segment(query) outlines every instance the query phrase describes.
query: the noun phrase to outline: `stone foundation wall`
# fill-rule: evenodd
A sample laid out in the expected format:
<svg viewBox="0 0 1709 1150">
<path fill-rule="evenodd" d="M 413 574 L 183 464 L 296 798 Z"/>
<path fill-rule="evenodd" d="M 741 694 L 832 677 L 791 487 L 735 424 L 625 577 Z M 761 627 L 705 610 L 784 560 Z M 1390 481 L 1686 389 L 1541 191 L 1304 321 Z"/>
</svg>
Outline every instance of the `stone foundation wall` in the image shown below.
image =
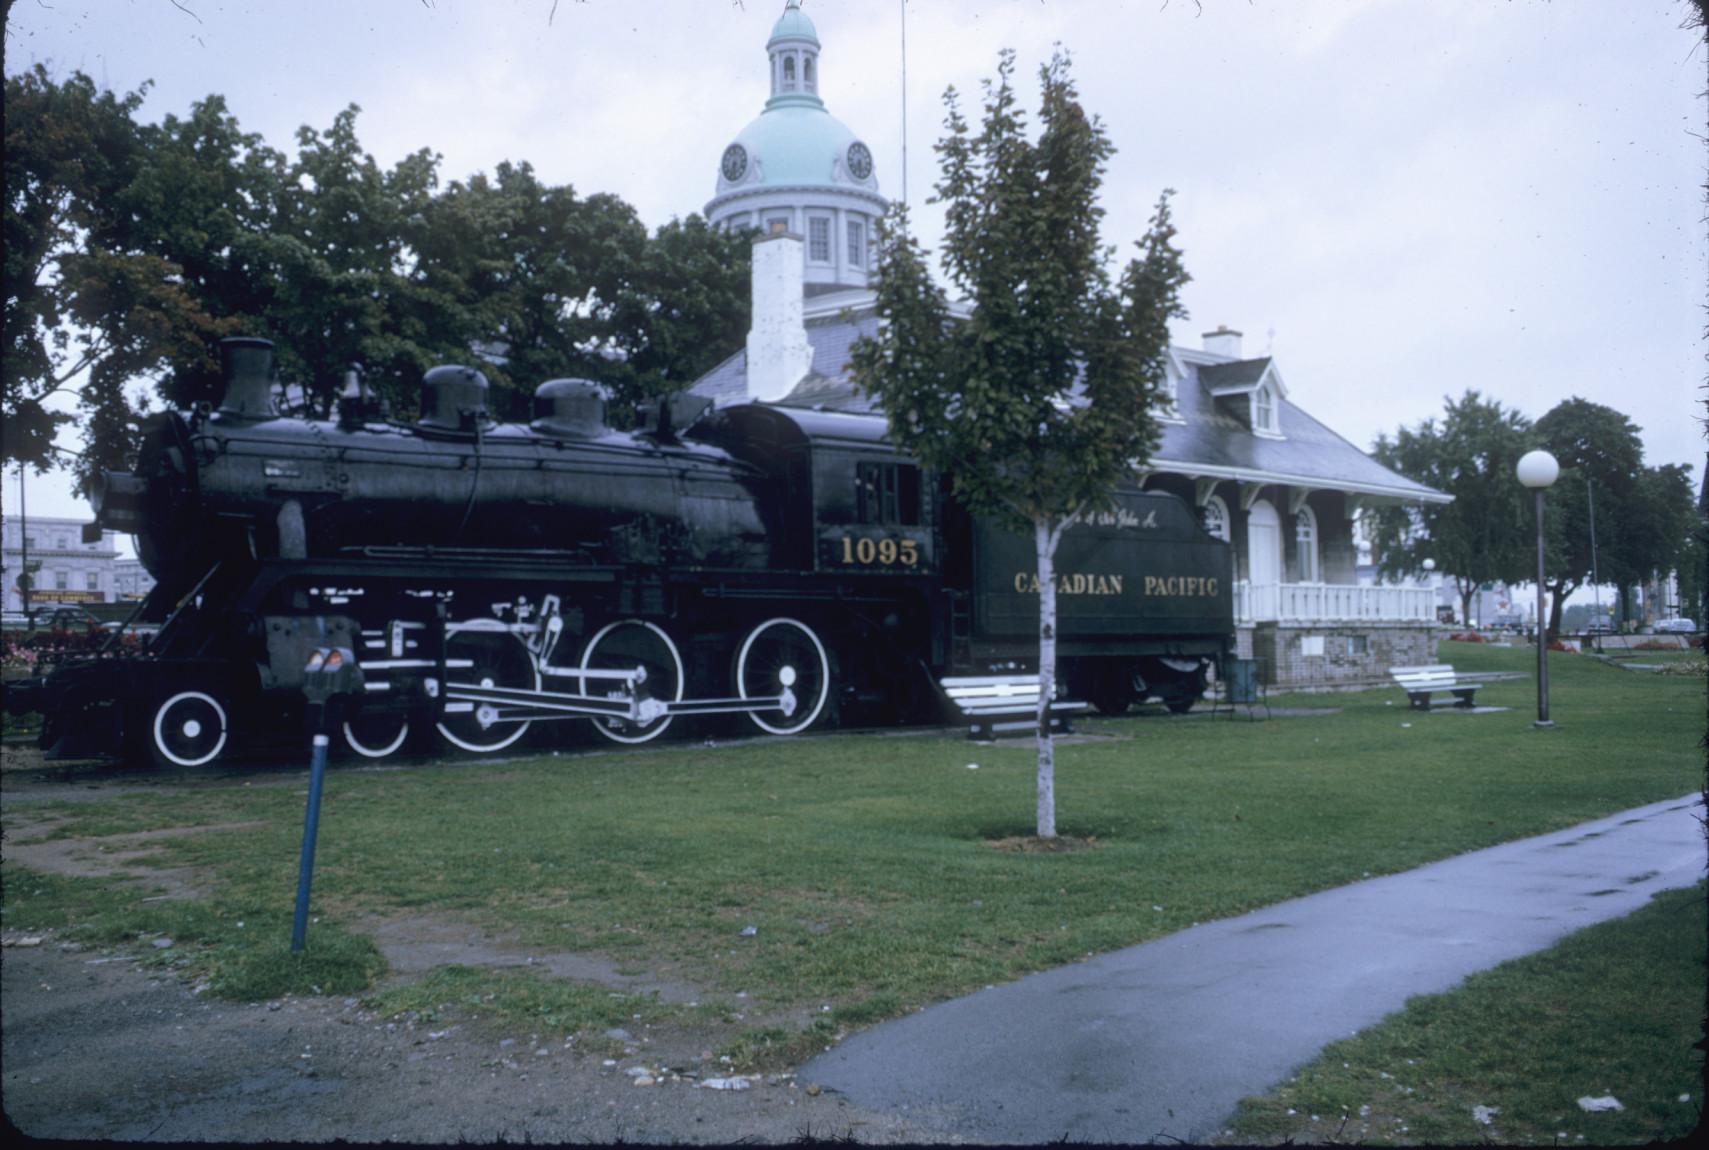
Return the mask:
<svg viewBox="0 0 1709 1150">
<path fill-rule="evenodd" d="M 1391 666 L 1425 665 L 1437 662 L 1437 642 L 1444 628 L 1426 623 L 1370 623 L 1313 625 L 1266 623 L 1240 627 L 1237 632 L 1236 656 L 1263 660 L 1264 683 L 1275 688 L 1299 690 L 1332 690 L 1371 685 L 1382 681 Z"/>
</svg>

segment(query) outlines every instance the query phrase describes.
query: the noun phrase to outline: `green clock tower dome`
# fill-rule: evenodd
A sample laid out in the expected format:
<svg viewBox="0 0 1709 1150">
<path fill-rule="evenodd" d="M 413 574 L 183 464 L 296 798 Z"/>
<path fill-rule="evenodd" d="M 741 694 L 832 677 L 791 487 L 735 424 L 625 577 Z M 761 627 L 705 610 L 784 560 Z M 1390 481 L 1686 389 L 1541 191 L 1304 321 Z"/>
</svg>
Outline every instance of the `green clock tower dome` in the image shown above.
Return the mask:
<svg viewBox="0 0 1709 1150">
<path fill-rule="evenodd" d="M 802 237 L 806 248 L 805 285 L 808 292 L 867 287 L 875 222 L 889 203 L 879 193 L 871 149 L 849 128 L 828 112 L 820 95 L 819 41 L 815 27 L 796 0 L 787 0 L 766 44 L 770 67 L 770 95 L 760 115 L 743 128 L 721 152 L 715 194 L 703 211 L 714 226 L 788 232 Z"/>
</svg>

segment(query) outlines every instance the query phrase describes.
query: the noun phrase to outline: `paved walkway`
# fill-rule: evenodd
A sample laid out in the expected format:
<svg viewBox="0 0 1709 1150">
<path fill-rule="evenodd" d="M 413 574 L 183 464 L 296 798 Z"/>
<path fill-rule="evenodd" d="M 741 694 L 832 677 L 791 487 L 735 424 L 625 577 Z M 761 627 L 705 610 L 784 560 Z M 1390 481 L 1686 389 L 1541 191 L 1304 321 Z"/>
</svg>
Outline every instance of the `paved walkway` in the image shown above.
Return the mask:
<svg viewBox="0 0 1709 1150">
<path fill-rule="evenodd" d="M 1332 1041 L 1375 1023 L 1416 994 L 1445 991 L 1475 972 L 1547 947 L 1574 930 L 1634 911 L 1659 890 L 1692 885 L 1706 872 L 1702 801 L 1689 796 L 1258 910 L 944 1003 L 854 1036 L 801 1069 L 800 1078 L 844 1093 L 853 1103 L 982 1142 L 1203 1140 L 1219 1131 L 1241 1097 L 1265 1092 Z"/>
</svg>

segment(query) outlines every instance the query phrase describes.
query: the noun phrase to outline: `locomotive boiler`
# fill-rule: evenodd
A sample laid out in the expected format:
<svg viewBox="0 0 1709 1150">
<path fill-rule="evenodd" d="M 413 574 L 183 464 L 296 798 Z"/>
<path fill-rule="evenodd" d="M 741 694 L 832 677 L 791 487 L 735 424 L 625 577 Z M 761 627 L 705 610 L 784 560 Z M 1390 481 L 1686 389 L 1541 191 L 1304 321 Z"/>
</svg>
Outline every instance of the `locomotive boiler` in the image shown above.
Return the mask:
<svg viewBox="0 0 1709 1150">
<path fill-rule="evenodd" d="M 452 365 L 426 372 L 416 421 L 387 420 L 354 382 L 328 419 L 280 415 L 269 342 L 239 338 L 221 344 L 226 390 L 218 408 L 155 415 L 133 471 L 103 475 L 94 496 L 97 526 L 130 532 L 156 583 L 142 612 L 161 626 L 144 655 L 78 660 L 9 692 L 8 708 L 43 712 L 42 744 L 63 754 L 129 750 L 168 765 L 202 765 L 228 753 L 238 736 L 291 730 L 301 706 L 302 668 L 316 646 L 349 646 L 362 668 L 363 691 L 342 720 L 342 739 L 355 754 L 379 758 L 427 737 L 476 754 L 511 748 L 541 724 L 578 719 L 616 742 L 649 742 L 679 720 L 748 721 L 765 733 L 792 734 L 838 722 L 920 721 L 943 713 L 942 677 L 1032 667 L 1039 597 L 1030 542 L 962 512 L 939 479 L 888 444 L 882 417 L 749 402 L 719 409 L 685 394 L 647 404 L 633 432 L 612 430 L 599 386 L 579 379 L 542 383 L 526 426 L 494 421 L 480 371 Z M 1057 558 L 1060 679 L 1107 712 L 1153 695 L 1182 711 L 1203 693 L 1207 668 L 1228 653 L 1233 627 L 1230 553 L 1174 495 L 1121 489 L 1111 510 L 1066 532 Z"/>
</svg>

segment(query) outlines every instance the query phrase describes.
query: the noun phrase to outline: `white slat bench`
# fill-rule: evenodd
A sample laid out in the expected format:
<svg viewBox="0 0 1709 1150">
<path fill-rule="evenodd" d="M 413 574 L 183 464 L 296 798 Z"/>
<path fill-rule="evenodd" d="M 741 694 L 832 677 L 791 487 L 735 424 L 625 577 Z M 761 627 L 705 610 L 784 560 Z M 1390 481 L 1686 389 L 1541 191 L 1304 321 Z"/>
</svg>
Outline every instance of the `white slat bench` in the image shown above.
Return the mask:
<svg viewBox="0 0 1709 1150">
<path fill-rule="evenodd" d="M 983 676 L 947 677 L 939 681 L 944 693 L 969 723 L 969 737 L 973 739 L 989 739 L 1004 731 L 1035 730 L 1039 693 L 1039 680 L 1037 674 L 1004 674 Z M 1053 701 L 1051 707 L 1053 727 L 1067 732 L 1069 717 L 1090 710 L 1090 703 L 1075 701 Z"/>
<path fill-rule="evenodd" d="M 1396 684 L 1407 693 L 1411 706 L 1415 709 L 1429 711 L 1433 697 L 1452 696 L 1456 701 L 1455 705 L 1464 708 L 1476 706 L 1474 696 L 1481 683 L 1460 681 L 1451 665 L 1430 665 L 1426 666 L 1390 667 L 1389 674 Z"/>
</svg>

